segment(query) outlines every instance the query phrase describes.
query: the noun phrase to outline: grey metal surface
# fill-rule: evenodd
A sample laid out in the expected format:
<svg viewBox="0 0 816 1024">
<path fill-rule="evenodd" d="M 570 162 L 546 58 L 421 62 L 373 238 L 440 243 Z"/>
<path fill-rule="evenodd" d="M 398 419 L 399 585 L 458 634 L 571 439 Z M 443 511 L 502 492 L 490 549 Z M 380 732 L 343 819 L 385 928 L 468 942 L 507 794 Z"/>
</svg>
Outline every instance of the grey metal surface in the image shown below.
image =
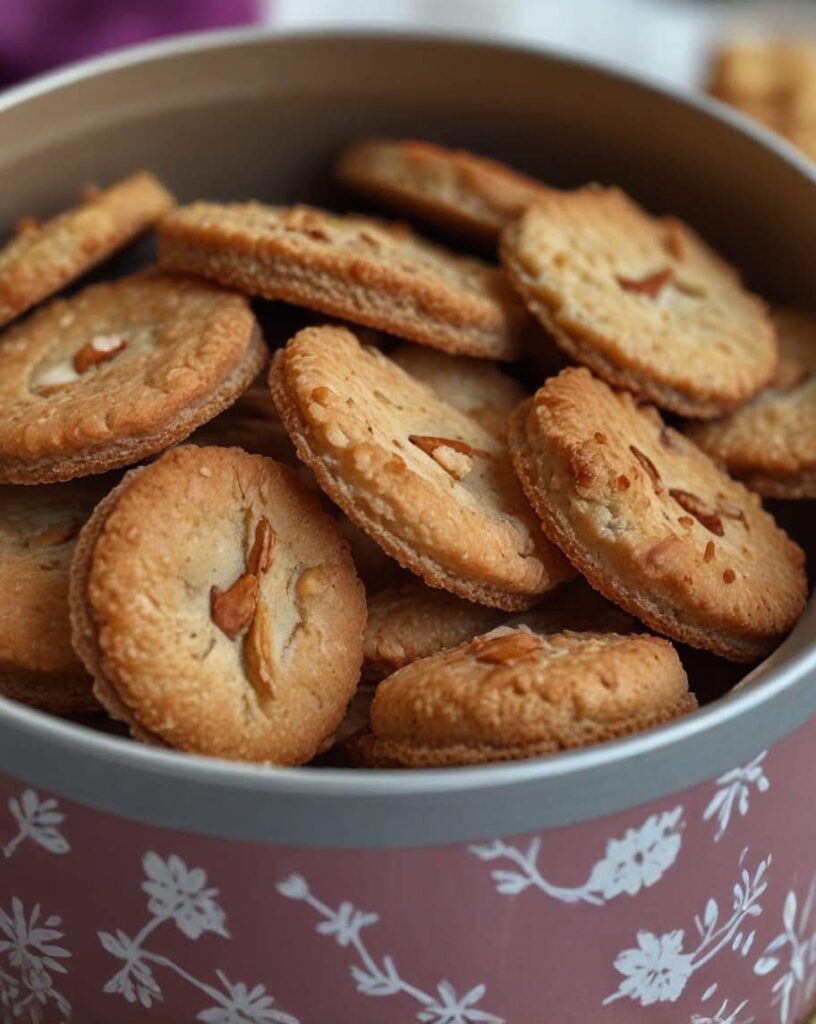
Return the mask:
<svg viewBox="0 0 816 1024">
<path fill-rule="evenodd" d="M 529 51 L 440 39 L 351 35 L 291 36 L 224 33 L 147 47 L 53 75 L 0 97 L 0 226 L 9 226 L 22 212 L 48 213 L 72 198 L 79 182 L 109 180 L 138 166 L 154 167 L 183 198 L 222 197 L 346 202 L 332 191 L 327 169 L 331 154 L 354 133 L 411 134 L 497 155 L 558 185 L 575 185 L 587 180 L 621 183 L 652 208 L 685 215 L 744 268 L 751 282 L 767 297 L 789 301 L 810 300 L 816 256 L 816 178 L 809 164 L 773 137 L 711 102 L 654 90 L 608 71 Z M 150 823 L 224 836 L 298 845 L 345 846 L 410 846 L 540 830 L 610 813 L 681 790 L 743 762 L 816 714 L 816 609 L 813 605 L 787 642 L 737 691 L 681 722 L 633 738 L 551 758 L 471 769 L 401 773 L 261 768 L 187 757 L 97 734 L 0 700 L 0 770 L 90 806 Z"/>
</svg>

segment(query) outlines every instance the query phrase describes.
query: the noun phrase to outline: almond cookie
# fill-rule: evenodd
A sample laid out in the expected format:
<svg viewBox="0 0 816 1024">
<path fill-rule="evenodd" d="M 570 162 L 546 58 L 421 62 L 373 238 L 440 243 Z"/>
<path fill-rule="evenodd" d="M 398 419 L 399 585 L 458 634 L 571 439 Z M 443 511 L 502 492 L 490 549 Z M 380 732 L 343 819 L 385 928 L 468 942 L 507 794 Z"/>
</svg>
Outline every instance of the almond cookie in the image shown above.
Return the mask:
<svg viewBox="0 0 816 1024">
<path fill-rule="evenodd" d="M 41 224 L 31 218 L 25 218 L 19 223 L 16 236 L 0 252 L 0 326 L 59 290 L 150 227 L 175 204 L 173 197 L 151 173 L 141 171 L 102 191 L 90 189 L 83 204 Z"/>
<path fill-rule="evenodd" d="M 510 417 L 510 447 L 516 470 L 549 535 L 597 590 L 659 632 L 736 661 L 751 661 L 768 653 L 792 626 L 805 607 L 807 589 L 803 553 L 764 510 L 758 497 L 720 470 L 693 442 L 665 425 L 654 409 L 638 407 L 631 395 L 615 392 L 584 369 L 569 368 L 549 380 Z"/>
<path fill-rule="evenodd" d="M 173 449 L 148 466 L 131 471 L 98 508 L 80 535 L 72 570 L 70 596 L 74 646 L 95 679 L 95 693 L 113 716 L 127 722 L 135 737 L 185 751 L 244 760 L 289 764 L 308 762 L 338 727 L 359 680 L 365 612 L 364 595 L 346 546 L 335 525 L 288 468 L 272 460 L 233 449 L 187 446 Z"/>
<path fill-rule="evenodd" d="M 284 300 L 456 354 L 510 360 L 518 357 L 531 327 L 529 317 L 501 271 L 475 259 L 463 257 L 418 238 L 405 226 L 357 216 L 339 216 L 304 206 L 283 209 L 255 203 L 225 204 L 197 203 L 171 211 L 159 224 L 159 262 L 168 270 L 192 272 L 253 295 Z"/>
<path fill-rule="evenodd" d="M 571 193 L 553 193 L 536 203 L 502 237 L 502 260 L 529 308 L 567 354 L 609 382 L 681 415 L 703 418 L 719 416 L 748 399 L 770 380 L 776 368 L 777 352 L 774 330 L 763 303 L 743 288 L 735 271 L 686 226 L 673 218 L 655 218 L 644 212 L 621 191 L 590 186 Z"/>
<path fill-rule="evenodd" d="M 680 661 L 671 643 L 653 636 L 563 632 L 546 638 L 524 630 L 500 628 L 450 650 L 412 663 L 379 683 L 370 711 L 370 728 L 351 740 L 352 757 L 367 767 L 442 767 L 529 758 L 596 743 L 641 731 L 690 712 L 697 706 Z"/>
<path fill-rule="evenodd" d="M 409 140 L 363 139 L 349 145 L 340 155 L 336 164 L 336 176 L 346 186 L 388 206 L 392 206 L 402 212 L 488 243 L 495 243 L 502 228 L 517 217 L 547 189 L 538 182 L 498 162 L 459 150 L 451 150 L 428 142 Z"/>
<path fill-rule="evenodd" d="M 475 419 L 494 436 L 505 437 L 508 417 L 513 408 L 528 396 L 527 390 L 516 380 L 488 361 L 450 355 L 419 345 L 405 344 L 390 353 L 390 357 L 414 378 L 427 385 L 439 398 Z"/>
<path fill-rule="evenodd" d="M 689 433 L 699 446 L 753 489 L 764 495 L 779 498 L 816 498 L 816 317 L 812 313 L 791 309 L 781 309 L 774 312 L 780 348 L 780 365 L 771 387 L 723 420 L 689 426 Z"/>
<path fill-rule="evenodd" d="M 54 714 L 75 714 L 100 708 L 92 693 L 92 680 L 72 648 L 68 603 L 68 585 L 70 564 L 79 530 L 113 482 L 102 477 L 34 488 L 0 487 L 0 694 Z"/>
<path fill-rule="evenodd" d="M 328 495 L 393 558 L 430 584 L 477 602 L 509 610 L 523 609 L 573 573 L 565 559 L 546 539 L 515 478 L 504 442 L 485 431 L 477 422 L 441 400 L 374 347 L 363 347 L 349 330 L 335 326 L 303 329 L 274 358 L 269 382 L 280 416 L 302 457 Z"/>
<path fill-rule="evenodd" d="M 632 618 L 605 600 L 584 581 L 579 579 L 560 586 L 529 611 L 513 615 L 472 603 L 447 592 L 431 589 L 416 579 L 380 591 L 368 599 L 368 618 L 364 641 L 364 678 L 372 681 L 380 679 L 414 661 L 458 645 L 497 626 L 523 626 L 538 634 L 547 635 L 568 629 L 625 633 L 633 631 L 638 626 Z"/>
<path fill-rule="evenodd" d="M 94 285 L 66 300 L 56 300 L 6 332 L 0 342 L 0 482 L 32 484 L 74 478 L 133 463 L 178 442 L 237 398 L 266 363 L 267 351 L 246 298 L 192 278 L 148 272 L 114 282 Z"/>
</svg>

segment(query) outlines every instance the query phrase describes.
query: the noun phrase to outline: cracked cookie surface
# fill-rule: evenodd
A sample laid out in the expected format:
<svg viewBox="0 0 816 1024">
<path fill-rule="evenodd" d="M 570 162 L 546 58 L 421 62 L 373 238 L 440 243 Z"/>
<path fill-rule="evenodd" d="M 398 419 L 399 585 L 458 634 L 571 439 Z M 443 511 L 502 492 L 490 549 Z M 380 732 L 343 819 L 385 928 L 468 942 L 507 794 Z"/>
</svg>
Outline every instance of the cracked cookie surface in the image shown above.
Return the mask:
<svg viewBox="0 0 816 1024">
<path fill-rule="evenodd" d="M 282 208 L 255 203 L 217 204 L 200 202 L 173 210 L 159 224 L 159 262 L 166 269 L 197 274 L 253 295 L 283 300 L 456 354 L 511 360 L 521 354 L 531 332 L 538 331 L 501 270 L 476 259 L 461 256 L 420 238 L 406 226 L 354 215 L 342 216 L 305 206 Z"/>
<path fill-rule="evenodd" d="M 560 552 L 548 542 L 514 475 L 505 443 L 484 430 L 477 422 L 437 397 L 374 347 L 363 347 L 351 331 L 341 327 L 327 326 L 302 330 L 274 358 L 269 381 L 278 411 L 302 458 L 310 466 L 323 489 L 359 527 L 366 531 L 388 554 L 432 586 L 443 588 L 480 603 L 512 611 L 528 607 L 542 594 L 574 574 Z"/>
<path fill-rule="evenodd" d="M 502 263 L 532 311 L 568 356 L 585 365 L 609 383 L 681 415 L 703 418 L 719 416 L 750 398 L 772 379 L 778 356 L 775 333 L 763 302 L 743 287 L 737 274 L 701 238 L 677 219 L 651 217 L 619 190 L 592 186 L 569 193 L 553 193 L 540 200 L 502 234 Z"/>
<path fill-rule="evenodd" d="M 71 282 L 151 226 L 174 205 L 173 197 L 150 172 L 140 171 L 104 190 L 92 190 L 80 205 L 42 223 L 26 217 L 18 226 L 17 235 L 0 250 L 0 325 L 5 324 Z"/>
<path fill-rule="evenodd" d="M 369 728 L 351 739 L 352 756 L 366 767 L 440 767 L 522 759 L 589 745 L 647 729 L 693 710 L 697 705 L 676 652 L 668 641 L 652 636 L 562 632 L 546 638 L 522 629 L 500 628 L 436 655 L 412 663 L 379 683 L 371 706 Z"/>
<path fill-rule="evenodd" d="M 0 482 L 31 484 L 85 476 L 136 462 L 181 440 L 236 399 L 264 365 L 268 354 L 249 304 L 243 296 L 191 278 L 147 272 L 111 283 L 92 285 L 67 300 L 57 299 L 4 333 L 0 341 Z"/>
<path fill-rule="evenodd" d="M 510 449 L 519 477 L 547 532 L 597 590 L 659 632 L 736 661 L 752 661 L 770 652 L 804 610 L 807 590 L 803 553 L 762 507 L 759 497 L 721 471 L 690 439 L 665 426 L 655 409 L 638 407 L 629 393 L 616 393 L 587 370 L 570 368 L 549 380 L 510 417 Z"/>
<path fill-rule="evenodd" d="M 166 453 L 149 466 L 131 471 L 96 511 L 80 535 L 72 570 L 70 599 L 74 645 L 94 678 L 97 697 L 113 716 L 124 720 L 137 738 L 191 752 L 244 760 L 291 764 L 309 761 L 339 726 L 359 679 L 365 611 L 364 594 L 340 530 L 288 468 L 272 460 L 235 449 L 182 446 Z"/>
<path fill-rule="evenodd" d="M 795 309 L 778 309 L 773 314 L 780 346 L 780 365 L 771 386 L 724 419 L 704 424 L 689 424 L 688 432 L 702 448 L 751 488 L 766 496 L 780 498 L 816 498 L 816 315 Z"/>
</svg>

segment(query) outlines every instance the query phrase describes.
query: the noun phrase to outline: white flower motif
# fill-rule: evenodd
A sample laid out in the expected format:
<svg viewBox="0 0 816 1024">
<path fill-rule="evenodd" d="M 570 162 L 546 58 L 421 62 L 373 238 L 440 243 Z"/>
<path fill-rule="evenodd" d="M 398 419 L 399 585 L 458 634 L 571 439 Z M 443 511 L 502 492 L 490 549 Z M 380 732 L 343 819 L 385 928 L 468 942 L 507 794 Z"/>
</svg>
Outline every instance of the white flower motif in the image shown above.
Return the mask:
<svg viewBox="0 0 816 1024">
<path fill-rule="evenodd" d="M 625 976 L 619 987 L 619 994 L 638 1001 L 642 1007 L 658 1002 L 676 1001 L 682 992 L 693 970 L 692 956 L 682 953 L 684 932 L 677 930 L 658 937 L 650 932 L 639 931 L 637 935 L 638 948 L 626 950 L 619 954 L 614 963 L 615 969 Z"/>
<path fill-rule="evenodd" d="M 763 771 L 762 764 L 768 752 L 764 751 L 749 763 L 726 772 L 716 780 L 717 792 L 704 811 L 703 820 L 707 821 L 716 816 L 718 824 L 718 829 L 714 838 L 716 843 L 722 838 L 728 827 L 735 808 L 742 817 L 748 813 L 751 786 L 759 793 L 765 793 L 770 787 L 770 783 Z"/>
<path fill-rule="evenodd" d="M 697 1013 L 693 1014 L 690 1020 L 690 1024 L 752 1024 L 754 1018 L 744 1018 L 740 1021 L 739 1016 L 743 1010 L 747 1005 L 747 1001 L 743 1001 L 732 1010 L 728 1010 L 728 1000 L 726 999 L 712 1016 Z"/>
<path fill-rule="evenodd" d="M 42 920 L 40 904 L 36 904 L 28 916 L 20 899 L 13 896 L 10 913 L 0 908 L 0 940 L 0 955 L 4 955 L 9 969 L 15 972 L 15 977 L 0 968 L 0 1005 L 8 1019 L 16 1019 L 22 1010 L 27 1010 L 28 1019 L 34 1022 L 41 1020 L 38 1007 L 54 1002 L 65 1018 L 70 1017 L 71 1007 L 69 1001 L 54 987 L 52 974 L 66 973 L 68 968 L 61 962 L 70 957 L 70 953 L 56 942 L 63 938 L 60 917 L 52 915 Z"/>
<path fill-rule="evenodd" d="M 221 1005 L 204 1010 L 197 1014 L 196 1019 L 207 1024 L 298 1024 L 297 1019 L 284 1012 L 274 1009 L 274 1000 L 267 993 L 264 985 L 257 985 L 251 990 L 243 983 L 231 984 L 223 972 L 217 971 L 217 975 L 222 984 L 227 995 L 227 1000 Z"/>
<path fill-rule="evenodd" d="M 594 865 L 587 881 L 578 887 L 556 886 L 543 877 L 537 863 L 541 847 L 541 838 L 534 838 L 526 851 L 498 839 L 489 844 L 470 846 L 470 852 L 483 861 L 507 859 L 519 870 L 495 870 L 491 872 L 497 891 L 504 895 L 516 895 L 533 886 L 551 897 L 567 903 L 583 902 L 598 905 L 623 894 L 634 895 L 660 881 L 675 862 L 680 851 L 683 808 L 678 806 L 672 810 L 648 817 L 640 827 L 628 829 L 622 838 L 608 840 L 604 857 Z"/>
<path fill-rule="evenodd" d="M 810 1008 L 816 991 L 816 923 L 813 919 L 813 911 L 816 904 L 816 878 L 813 879 L 803 906 L 799 911 L 796 893 L 792 890 L 787 893 L 782 910 L 783 931 L 770 942 L 754 966 L 755 975 L 764 976 L 773 973 L 782 963 L 782 951 L 788 949 L 786 968 L 772 986 L 773 1004 L 779 1006 L 780 1024 L 788 1024 L 793 1014 L 795 1019 L 799 1020 L 799 1013 L 806 1008 Z"/>
<path fill-rule="evenodd" d="M 315 929 L 321 934 L 334 935 L 337 942 L 341 947 L 347 946 L 358 938 L 361 928 L 378 922 L 379 916 L 373 913 L 366 913 L 355 909 L 351 903 L 343 902 L 333 917 L 318 924 Z"/>
<path fill-rule="evenodd" d="M 41 801 L 33 790 L 27 788 L 19 799 L 12 797 L 8 802 L 9 809 L 18 826 L 18 833 L 3 849 L 4 856 L 9 858 L 24 839 L 29 838 L 53 854 L 64 854 L 70 850 L 70 845 L 56 827 L 65 820 L 65 815 L 59 811 L 57 801 L 51 798 Z"/>
<path fill-rule="evenodd" d="M 108 953 L 125 961 L 125 965 L 104 984 L 103 991 L 109 994 L 120 994 L 130 1003 L 138 1002 L 146 1008 L 150 1008 L 153 1002 L 162 1000 L 162 993 L 149 965 L 142 957 L 141 947 L 121 930 L 117 930 L 116 935 L 104 932 L 98 932 L 99 939 L 103 947 Z"/>
<path fill-rule="evenodd" d="M 297 874 L 293 874 L 277 884 L 276 889 L 282 895 L 288 898 L 299 900 L 305 899 L 309 896 L 310 892 L 308 885 L 303 877 Z"/>
<path fill-rule="evenodd" d="M 225 914 L 215 900 L 217 889 L 205 887 L 207 879 L 204 871 L 199 868 L 190 870 L 178 856 L 172 854 L 165 862 L 155 852 L 148 852 L 143 859 L 143 866 L 148 880 L 142 883 L 142 888 L 150 897 L 148 908 L 151 914 L 163 918 L 172 918 L 179 929 L 190 939 L 198 939 L 203 932 L 212 931 L 228 939 L 229 935 L 225 928 Z"/>
<path fill-rule="evenodd" d="M 683 807 L 677 807 L 672 811 L 650 816 L 639 829 L 628 829 L 622 839 L 610 839 L 607 844 L 605 858 L 595 865 L 587 885 L 588 890 L 600 892 L 604 899 L 608 900 L 622 894 L 635 895 L 643 888 L 651 887 L 659 881 L 676 860 L 681 846 L 681 836 L 678 830 Z"/>
<path fill-rule="evenodd" d="M 478 1022 L 485 1024 L 503 1024 L 501 1019 L 490 1013 L 478 1009 L 474 1006 L 485 995 L 485 985 L 478 985 L 460 998 L 457 997 L 455 991 L 449 982 L 443 981 L 436 986 L 440 1001 L 429 1004 L 427 1008 L 418 1012 L 415 1019 L 423 1024 L 468 1024 Z"/>
</svg>

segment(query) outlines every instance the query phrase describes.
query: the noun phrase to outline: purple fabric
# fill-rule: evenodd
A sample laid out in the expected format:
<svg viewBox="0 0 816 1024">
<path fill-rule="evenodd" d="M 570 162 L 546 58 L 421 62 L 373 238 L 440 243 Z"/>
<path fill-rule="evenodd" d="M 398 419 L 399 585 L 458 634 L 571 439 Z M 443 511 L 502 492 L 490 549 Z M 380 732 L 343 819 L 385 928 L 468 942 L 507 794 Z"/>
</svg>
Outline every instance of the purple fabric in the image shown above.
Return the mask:
<svg viewBox="0 0 816 1024">
<path fill-rule="evenodd" d="M 51 0 L 0 0 L 0 85 L 5 85 L 75 60 L 145 41 L 184 32 L 253 23 L 259 20 L 261 0 L 60 0 L 59 4 Z"/>
</svg>

